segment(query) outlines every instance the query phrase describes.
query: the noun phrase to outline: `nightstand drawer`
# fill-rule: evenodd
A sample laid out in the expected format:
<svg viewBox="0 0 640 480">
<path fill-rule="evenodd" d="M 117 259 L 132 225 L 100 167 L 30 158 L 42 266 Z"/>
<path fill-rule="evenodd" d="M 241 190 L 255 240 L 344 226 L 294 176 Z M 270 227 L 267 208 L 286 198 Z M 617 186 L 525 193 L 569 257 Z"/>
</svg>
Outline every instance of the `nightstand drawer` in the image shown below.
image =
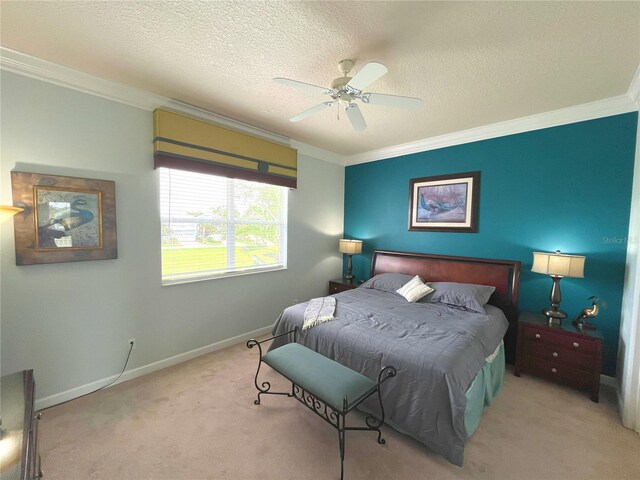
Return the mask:
<svg viewBox="0 0 640 480">
<path fill-rule="evenodd" d="M 597 341 L 590 340 L 572 335 L 562 331 L 555 332 L 550 328 L 540 328 L 532 326 L 527 326 L 524 330 L 524 335 L 525 341 L 536 341 L 541 343 L 579 352 L 585 354 L 596 354 L 598 344 Z"/>
<path fill-rule="evenodd" d="M 530 339 L 525 339 L 523 345 L 524 355 L 539 357 L 545 360 L 582 367 L 587 369 L 591 369 L 596 366 L 597 359 L 596 355 L 579 351 L 575 348 L 571 350 L 566 348 L 561 348 L 557 345 L 550 343 L 540 342 Z"/>
<path fill-rule="evenodd" d="M 353 287 L 341 285 L 339 284 L 331 284 L 329 293 L 332 294 L 339 293 L 344 291 L 351 290 Z"/>
<path fill-rule="evenodd" d="M 544 360 L 538 357 L 530 357 L 522 369 L 533 374 L 548 378 L 573 387 L 582 389 L 591 386 L 593 379 L 593 371 L 586 370 L 567 364 Z"/>
<path fill-rule="evenodd" d="M 333 280 L 329 282 L 329 295 L 331 295 L 356 288 L 357 288 L 357 284 L 349 282 L 342 280 Z"/>
</svg>

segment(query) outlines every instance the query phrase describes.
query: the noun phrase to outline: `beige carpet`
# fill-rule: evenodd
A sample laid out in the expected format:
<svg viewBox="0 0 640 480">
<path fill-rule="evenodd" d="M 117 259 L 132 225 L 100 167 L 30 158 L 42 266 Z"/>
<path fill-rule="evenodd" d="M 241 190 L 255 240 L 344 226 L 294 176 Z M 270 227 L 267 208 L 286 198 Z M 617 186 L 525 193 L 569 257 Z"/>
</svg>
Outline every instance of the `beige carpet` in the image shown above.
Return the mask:
<svg viewBox="0 0 640 480">
<path fill-rule="evenodd" d="M 255 390 L 253 383 L 258 351 L 237 345 L 105 390 L 101 392 L 46 411 L 39 427 L 43 468 L 47 480 L 105 479 L 339 479 L 338 439 L 336 431 L 292 398 L 265 396 L 261 406 L 254 406 Z M 372 432 L 347 432 L 345 468 L 345 479 L 615 479 L 640 479 L 640 437 L 620 424 L 611 391 L 604 391 L 600 404 L 591 403 L 587 395 L 529 377 L 516 378 L 508 371 L 504 388 L 492 406 L 486 409 L 480 427 L 467 444 L 464 468 L 453 466 L 408 437 L 384 427 L 385 445 L 378 445 Z M 285 386 L 272 371 L 265 377 Z"/>
</svg>

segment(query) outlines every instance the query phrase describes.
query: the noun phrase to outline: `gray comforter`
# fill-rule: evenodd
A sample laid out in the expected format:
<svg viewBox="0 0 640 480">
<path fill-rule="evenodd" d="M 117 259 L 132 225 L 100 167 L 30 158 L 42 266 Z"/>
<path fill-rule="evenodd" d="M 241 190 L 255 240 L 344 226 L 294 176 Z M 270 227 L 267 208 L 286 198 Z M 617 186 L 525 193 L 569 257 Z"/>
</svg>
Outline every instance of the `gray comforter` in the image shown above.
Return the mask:
<svg viewBox="0 0 640 480">
<path fill-rule="evenodd" d="M 399 375 L 385 383 L 382 393 L 387 423 L 399 431 L 408 434 L 456 465 L 462 465 L 466 434 L 464 424 L 466 401 L 465 393 L 481 368 L 500 343 L 508 327 L 508 322 L 500 310 L 487 304 L 487 315 L 470 312 L 441 304 L 425 303 L 410 304 L 402 296 L 373 289 L 358 288 L 335 295 L 337 302 L 334 320 L 301 332 L 306 302 L 286 308 L 275 323 L 274 334 L 281 334 L 298 325 L 298 342 L 374 380 L 382 366 L 391 365 L 397 368 Z M 374 413 L 380 411 L 375 398 L 370 398 L 361 405 L 363 410 Z M 273 341 L 272 349 L 290 341 L 286 336 Z"/>
</svg>

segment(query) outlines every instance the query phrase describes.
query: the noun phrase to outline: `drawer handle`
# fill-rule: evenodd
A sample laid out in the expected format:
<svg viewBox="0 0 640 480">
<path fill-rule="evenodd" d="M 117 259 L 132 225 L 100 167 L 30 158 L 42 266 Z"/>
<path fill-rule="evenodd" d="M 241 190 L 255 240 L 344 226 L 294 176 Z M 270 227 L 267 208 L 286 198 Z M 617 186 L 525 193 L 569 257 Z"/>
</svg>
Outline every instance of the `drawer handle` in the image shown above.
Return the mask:
<svg viewBox="0 0 640 480">
<path fill-rule="evenodd" d="M 552 353 L 553 357 L 558 357 L 558 353 L 556 352 L 554 352 Z"/>
<path fill-rule="evenodd" d="M 573 342 L 573 347 L 577 348 L 579 347 L 579 343 L 575 342 Z"/>
<path fill-rule="evenodd" d="M 536 333 L 535 336 L 535 338 L 540 339 L 541 337 L 542 336 L 538 333 Z"/>
<path fill-rule="evenodd" d="M 553 373 L 557 373 L 557 369 L 556 368 L 552 368 L 551 370 Z"/>
</svg>

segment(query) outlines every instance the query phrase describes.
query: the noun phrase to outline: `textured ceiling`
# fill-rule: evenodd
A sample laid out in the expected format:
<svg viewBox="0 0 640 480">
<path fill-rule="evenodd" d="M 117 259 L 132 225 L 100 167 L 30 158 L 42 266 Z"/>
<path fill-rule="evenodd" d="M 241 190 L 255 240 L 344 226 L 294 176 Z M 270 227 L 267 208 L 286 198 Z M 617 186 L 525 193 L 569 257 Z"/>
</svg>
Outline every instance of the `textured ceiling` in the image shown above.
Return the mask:
<svg viewBox="0 0 640 480">
<path fill-rule="evenodd" d="M 120 83 L 170 97 L 340 154 L 349 155 L 625 94 L 640 62 L 640 2 L 137 2 L 1 2 L 0 40 L 3 46 Z M 352 74 L 372 59 L 384 63 L 390 72 L 366 90 L 382 93 L 421 97 L 425 106 L 417 112 L 370 105 L 360 106 L 370 128 L 361 133 L 353 131 L 343 113 L 337 121 L 335 107 L 295 124 L 287 119 L 325 99 L 273 83 L 272 78 L 282 76 L 324 86 L 339 75 L 336 62 L 347 57 L 356 61 Z"/>
</svg>

